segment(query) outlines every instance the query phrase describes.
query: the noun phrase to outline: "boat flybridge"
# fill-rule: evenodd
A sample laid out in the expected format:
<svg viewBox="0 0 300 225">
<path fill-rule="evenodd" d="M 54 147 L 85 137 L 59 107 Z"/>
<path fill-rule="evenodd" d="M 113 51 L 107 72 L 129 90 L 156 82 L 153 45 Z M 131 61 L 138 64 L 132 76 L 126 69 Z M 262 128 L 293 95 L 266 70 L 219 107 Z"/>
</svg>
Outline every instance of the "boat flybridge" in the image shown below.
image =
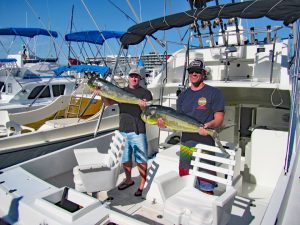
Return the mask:
<svg viewBox="0 0 300 225">
<path fill-rule="evenodd" d="M 226 156 L 219 147 L 198 144 L 191 165 L 190 175 L 179 177 L 178 170 L 180 133 L 163 130 L 159 130 L 157 126 L 147 125 L 148 149 L 149 154 L 147 183 L 141 197 L 133 197 L 136 185 L 120 192 L 116 187 L 126 175 L 120 170 L 122 153 L 125 141 L 118 131 L 111 132 L 83 142 L 2 170 L 0 176 L 0 214 L 4 222 L 11 224 L 182 224 L 295 224 L 299 223 L 300 194 L 299 171 L 300 167 L 299 142 L 300 132 L 299 121 L 299 83 L 300 3 L 296 0 L 263 0 L 252 1 L 195 9 L 145 22 L 133 26 L 121 37 L 122 47 L 137 44 L 142 41 L 146 35 L 152 35 L 158 30 L 165 30 L 197 23 L 197 21 L 208 21 L 218 18 L 224 21 L 230 18 L 259 18 L 265 16 L 275 20 L 282 20 L 285 25 L 292 24 L 293 38 L 290 40 L 278 39 L 278 28 L 268 27 L 265 32 L 266 42 L 255 41 L 258 29 L 247 31 L 236 25 L 234 30 L 228 27 L 218 34 L 208 33 L 209 45 L 197 48 L 181 50 L 171 56 L 164 71 L 155 77 L 149 87 L 155 99 L 159 99 L 162 105 L 176 107 L 177 94 L 186 86 L 185 68 L 189 60 L 198 57 L 202 57 L 209 72 L 206 83 L 219 88 L 223 91 L 226 104 L 224 125 L 230 127 L 219 134 Z M 219 184 L 212 195 L 207 195 L 194 187 L 196 176 L 215 181 Z M 206 35 L 196 31 L 195 37 L 192 30 L 191 37 L 202 38 Z M 138 182 L 138 172 L 136 167 L 133 171 L 133 179 Z M 202 151 L 213 151 L 215 156 L 204 155 Z M 248 31 L 253 40 L 245 40 Z M 207 174 L 206 170 L 215 171 L 215 175 Z M 208 160 L 215 162 L 215 166 L 204 162 Z"/>
<path fill-rule="evenodd" d="M 10 112 L 19 112 L 34 109 L 48 104 L 61 95 L 70 95 L 74 90 L 76 86 L 76 81 L 75 77 L 65 74 L 62 76 L 56 76 L 53 71 L 55 69 L 59 67 L 58 58 L 41 58 L 29 49 L 29 41 L 33 38 L 39 36 L 49 36 L 52 41 L 58 36 L 57 32 L 36 28 L 2 28 L 0 31 L 0 36 L 8 36 L 19 37 L 24 43 L 22 51 L 15 54 L 8 54 L 7 59 L 0 59 L 0 110 L 6 110 Z M 30 38 L 28 42 L 24 42 L 26 38 Z"/>
</svg>

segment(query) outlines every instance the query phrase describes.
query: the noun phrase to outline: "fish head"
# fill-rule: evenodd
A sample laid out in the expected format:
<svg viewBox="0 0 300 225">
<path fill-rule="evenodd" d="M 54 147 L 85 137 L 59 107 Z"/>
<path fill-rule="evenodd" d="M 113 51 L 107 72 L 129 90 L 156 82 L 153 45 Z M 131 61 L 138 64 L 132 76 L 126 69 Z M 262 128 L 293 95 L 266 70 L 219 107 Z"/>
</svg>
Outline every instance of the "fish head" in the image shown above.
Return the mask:
<svg viewBox="0 0 300 225">
<path fill-rule="evenodd" d="M 156 106 L 150 105 L 151 106 L 147 106 L 142 110 L 141 117 L 144 122 L 150 124 L 157 124 L 158 115 L 157 112 L 157 108 Z"/>
<path fill-rule="evenodd" d="M 87 82 L 88 86 L 93 89 L 102 89 L 100 88 L 104 85 L 102 79 L 97 76 L 93 76 L 89 78 Z"/>
</svg>

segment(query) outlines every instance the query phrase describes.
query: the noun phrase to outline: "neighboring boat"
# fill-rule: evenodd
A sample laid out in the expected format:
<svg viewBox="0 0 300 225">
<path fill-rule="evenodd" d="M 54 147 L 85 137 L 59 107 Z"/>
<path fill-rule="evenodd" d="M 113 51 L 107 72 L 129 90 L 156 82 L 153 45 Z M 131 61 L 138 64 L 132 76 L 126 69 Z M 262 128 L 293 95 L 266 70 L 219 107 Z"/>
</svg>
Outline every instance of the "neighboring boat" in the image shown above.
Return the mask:
<svg viewBox="0 0 300 225">
<path fill-rule="evenodd" d="M 55 77 L 66 77 L 71 75 L 77 79 L 77 86 L 76 90 L 58 98 L 50 104 L 38 109 L 30 110 L 25 112 L 11 113 L 5 118 L 0 119 L 0 124 L 5 127 L 0 130 L 1 141 L 0 150 L 0 158 L 3 159 L 0 163 L 0 168 L 4 168 L 24 161 L 88 139 L 94 136 L 98 131 L 102 132 L 116 128 L 118 124 L 118 106 L 113 106 L 107 107 L 103 113 L 103 121 L 109 121 L 97 128 L 98 118 L 101 113 L 102 103 L 101 98 L 93 96 L 90 89 L 86 84 L 87 77 L 92 74 L 97 74 L 106 77 L 110 74 L 111 70 L 108 66 L 88 65 L 84 64 L 80 65 L 65 66 L 54 68 L 52 72 Z M 103 44 L 106 39 L 113 38 L 118 38 L 124 33 L 111 31 L 103 32 L 90 31 L 88 32 L 79 32 L 66 35 L 66 41 L 72 41 L 85 42 L 97 44 Z M 14 126 L 5 128 L 7 123 Z M 25 151 L 24 146 L 27 146 Z"/>
<path fill-rule="evenodd" d="M 72 95 L 64 95 L 60 96 L 50 104 L 41 108 L 25 112 L 15 113 L 7 113 L 7 122 L 4 117 L 0 119 L 0 123 L 7 124 L 12 124 L 12 128 L 2 131 L 3 136 L 0 140 L 0 168 L 4 168 L 56 150 L 88 139 L 100 132 L 106 132 L 118 126 L 118 107 L 115 105 L 108 107 L 103 112 L 102 107 L 103 107 L 101 97 L 92 95 L 90 89 L 86 84 L 87 78 L 83 78 L 80 85 Z M 58 75 L 69 72 L 84 73 L 95 73 L 102 76 L 106 76 L 109 71 L 109 67 L 86 65 L 75 65 L 77 66 L 61 67 L 53 72 Z M 103 120 L 100 127 L 98 124 L 99 117 L 103 113 Z M 21 126 L 18 134 L 16 131 L 18 126 Z M 6 112 L 2 111 L 3 115 Z M 27 131 L 33 128 L 33 130 Z"/>
<path fill-rule="evenodd" d="M 6 59 L 0 59 L 0 110 L 7 110 L 10 112 L 19 112 L 37 108 L 48 104 L 61 95 L 69 95 L 75 90 L 76 80 L 73 76 L 66 75 L 60 76 L 56 76 L 53 71 L 54 69 L 59 67 L 57 62 L 59 58 L 41 58 L 29 52 L 28 43 L 23 46 L 23 50 L 16 54 L 9 54 Z M 2 28 L 0 31 L 0 36 L 19 36 L 23 41 L 24 37 L 33 38 L 40 35 L 48 36 L 53 40 L 58 36 L 57 32 L 36 28 Z"/>
<path fill-rule="evenodd" d="M 294 40 L 279 40 L 275 34 L 279 28 L 266 28 L 266 41 L 257 43 L 255 36 L 256 31 L 249 30 L 254 42 L 243 39 L 247 31 L 237 26 L 219 32 L 218 46 L 214 42 L 214 33 L 207 34 L 211 42 L 209 46 L 177 52 L 168 59 L 167 71 L 157 75 L 149 86 L 155 98 L 160 100 L 163 105 L 175 107 L 177 95 L 186 84 L 185 69 L 188 62 L 186 58 L 202 57 L 210 71 L 206 83 L 219 88 L 224 92 L 226 104 L 225 125 L 236 125 L 223 131 L 220 136 L 227 148 L 235 150 L 235 169 L 233 173 L 222 178 L 233 177 L 233 186 L 237 193 L 233 202 L 234 191 L 222 200 L 218 200 L 215 210 L 211 211 L 211 200 L 202 209 L 198 208 L 203 202 L 198 201 L 198 195 L 187 195 L 178 200 L 166 214 L 168 198 L 186 181 L 183 177 L 182 182 L 172 183 L 178 171 L 178 156 L 179 146 L 174 143 L 179 136 L 163 130 L 159 132 L 157 126 L 148 126 L 149 157 L 156 151 L 156 157 L 149 161 L 149 170 L 146 186 L 142 198 L 133 197 L 136 186 L 125 191 L 111 190 L 107 192 L 108 200 L 102 204 L 81 193 L 75 184 L 87 184 L 76 179 L 81 172 L 90 177 L 90 183 L 100 180 L 106 181 L 107 177 L 92 176 L 102 170 L 104 164 L 95 164 L 96 159 L 88 155 L 80 161 L 76 152 L 93 152 L 106 153 L 113 133 L 106 134 L 0 171 L 0 196 L 4 203 L 0 205 L 0 213 L 4 221 L 11 224 L 45 223 L 50 224 L 107 224 L 111 222 L 118 224 L 175 224 L 167 219 L 170 214 L 182 224 L 212 224 L 212 217 L 224 218 L 227 224 L 299 224 L 299 208 L 300 187 L 298 173 L 300 165 L 299 143 L 300 131 L 299 73 L 300 33 L 300 2 L 295 0 L 262 0 L 244 2 L 192 10 L 160 18 L 135 25 L 121 38 L 122 47 L 139 43 L 147 35 L 153 34 L 156 30 L 165 30 L 194 23 L 197 19 L 207 21 L 218 17 L 224 19 L 233 17 L 258 18 L 263 16 L 282 21 L 286 24 L 293 23 Z M 59 207 L 65 185 L 70 188 L 70 206 L 83 206 L 73 214 Z M 187 202 L 198 207 L 196 212 L 184 205 Z M 196 215 L 203 211 L 202 220 L 194 220 Z M 228 173 L 221 165 L 218 169 L 218 173 Z M 223 206 L 232 212 L 222 211 Z M 228 159 L 221 159 L 221 163 L 228 162 Z M 118 182 L 125 176 L 122 172 Z M 101 192 L 97 197 L 102 200 Z M 217 199 L 217 195 L 210 198 Z"/>
</svg>

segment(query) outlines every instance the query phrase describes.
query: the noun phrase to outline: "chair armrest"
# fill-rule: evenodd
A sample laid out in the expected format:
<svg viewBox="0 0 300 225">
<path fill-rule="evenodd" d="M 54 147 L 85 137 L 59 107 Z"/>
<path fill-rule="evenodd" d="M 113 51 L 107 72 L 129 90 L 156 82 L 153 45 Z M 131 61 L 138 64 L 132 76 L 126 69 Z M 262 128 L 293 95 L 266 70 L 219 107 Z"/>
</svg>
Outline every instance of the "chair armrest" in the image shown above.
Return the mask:
<svg viewBox="0 0 300 225">
<path fill-rule="evenodd" d="M 31 132 L 35 131 L 35 129 L 27 126 L 21 125 L 21 129 L 24 130 L 29 130 Z"/>
<path fill-rule="evenodd" d="M 185 187 L 186 183 L 186 179 L 187 180 L 189 176 L 180 177 L 177 172 L 173 171 L 171 171 L 158 177 L 154 179 L 154 182 L 158 185 L 159 191 L 161 195 L 163 201 L 164 201 L 168 198 L 176 193 L 180 190 Z"/>
<path fill-rule="evenodd" d="M 88 164 L 84 165 L 79 165 L 78 167 L 79 171 L 84 172 L 101 171 L 99 170 L 103 171 L 105 170 L 109 170 L 112 168 L 105 166 L 107 165 L 99 164 Z"/>
<path fill-rule="evenodd" d="M 223 207 L 230 201 L 234 198 L 237 192 L 234 188 L 228 188 L 223 194 L 214 200 L 213 204 L 217 205 L 215 206 Z"/>
</svg>

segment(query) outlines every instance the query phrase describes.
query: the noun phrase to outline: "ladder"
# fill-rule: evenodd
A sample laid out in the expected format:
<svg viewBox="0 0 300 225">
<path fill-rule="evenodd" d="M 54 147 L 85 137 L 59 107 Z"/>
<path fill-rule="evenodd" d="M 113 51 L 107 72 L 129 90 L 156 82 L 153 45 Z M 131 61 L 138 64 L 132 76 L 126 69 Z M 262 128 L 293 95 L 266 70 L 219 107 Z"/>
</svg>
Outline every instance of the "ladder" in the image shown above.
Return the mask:
<svg viewBox="0 0 300 225">
<path fill-rule="evenodd" d="M 81 109 L 83 96 L 80 96 L 72 95 L 66 112 L 66 118 L 75 118 L 79 117 L 80 111 Z"/>
</svg>

